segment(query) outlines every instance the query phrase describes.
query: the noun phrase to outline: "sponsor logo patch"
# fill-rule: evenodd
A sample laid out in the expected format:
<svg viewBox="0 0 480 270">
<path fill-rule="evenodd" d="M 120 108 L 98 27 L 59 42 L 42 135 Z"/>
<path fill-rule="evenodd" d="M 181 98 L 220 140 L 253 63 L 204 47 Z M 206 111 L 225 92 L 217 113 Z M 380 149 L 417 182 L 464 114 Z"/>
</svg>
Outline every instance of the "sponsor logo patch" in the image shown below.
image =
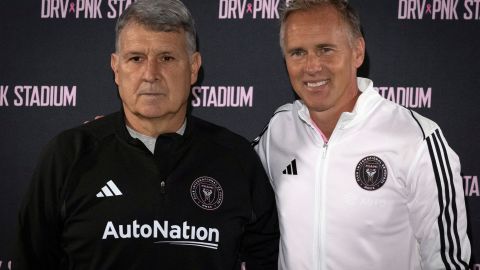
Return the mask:
<svg viewBox="0 0 480 270">
<path fill-rule="evenodd" d="M 355 171 L 355 177 L 357 182 L 360 187 L 366 190 L 371 191 L 377 190 L 383 186 L 387 179 L 388 172 L 385 163 L 379 158 L 375 156 L 367 156 L 361 160 L 357 165 Z"/>
<path fill-rule="evenodd" d="M 197 205 L 203 209 L 208 210 L 214 210 L 218 209 L 221 205 L 223 201 L 223 190 L 219 183 L 214 179 L 207 176 L 203 176 L 198 178 L 192 183 L 190 191 L 192 199 Z"/>
</svg>

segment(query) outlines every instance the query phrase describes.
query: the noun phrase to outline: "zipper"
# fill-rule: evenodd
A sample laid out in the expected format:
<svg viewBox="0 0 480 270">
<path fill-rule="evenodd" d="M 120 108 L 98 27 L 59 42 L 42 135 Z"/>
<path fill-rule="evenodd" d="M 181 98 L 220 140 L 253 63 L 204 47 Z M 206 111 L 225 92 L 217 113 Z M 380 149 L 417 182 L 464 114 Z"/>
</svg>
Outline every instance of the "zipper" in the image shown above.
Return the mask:
<svg viewBox="0 0 480 270">
<path fill-rule="evenodd" d="M 319 196 L 317 201 L 319 209 L 318 222 L 318 238 L 317 255 L 318 261 L 316 261 L 315 269 L 326 269 L 326 254 L 325 249 L 326 241 L 325 239 L 327 230 L 325 220 L 326 222 L 327 209 L 326 205 L 327 199 L 327 178 L 328 164 L 329 160 L 327 155 L 329 146 L 331 143 L 334 136 L 335 130 L 334 131 L 327 142 L 324 141 L 322 148 L 320 157 L 321 161 L 321 165 L 318 169 L 317 174 L 319 178 L 319 192 L 315 195 Z"/>
<path fill-rule="evenodd" d="M 161 194 L 165 194 L 166 192 L 165 188 L 166 184 L 165 181 L 162 181 L 160 185 L 160 192 Z"/>
<path fill-rule="evenodd" d="M 326 144 L 325 142 L 322 148 L 322 159 L 325 159 L 326 157 L 327 152 L 328 148 L 328 141 Z"/>
<path fill-rule="evenodd" d="M 317 165 L 315 169 L 315 185 L 314 204 L 315 206 L 314 211 L 315 215 L 314 222 L 315 229 L 314 234 L 314 257 L 316 258 L 314 261 L 313 269 L 317 270 L 322 269 L 321 267 L 323 259 L 322 256 L 322 252 L 323 231 L 324 229 L 322 225 L 324 221 L 324 218 L 323 211 L 324 213 L 323 194 L 324 185 L 323 180 L 323 173 L 325 166 L 326 152 L 328 145 L 325 141 L 317 156 Z"/>
</svg>

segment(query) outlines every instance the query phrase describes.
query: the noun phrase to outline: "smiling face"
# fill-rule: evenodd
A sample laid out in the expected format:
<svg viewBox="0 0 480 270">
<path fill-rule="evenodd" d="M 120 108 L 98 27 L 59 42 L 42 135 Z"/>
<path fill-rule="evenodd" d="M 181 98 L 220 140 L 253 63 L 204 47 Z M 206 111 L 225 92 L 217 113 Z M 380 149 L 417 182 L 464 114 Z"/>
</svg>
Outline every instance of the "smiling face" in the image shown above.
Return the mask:
<svg viewBox="0 0 480 270">
<path fill-rule="evenodd" d="M 364 56 L 364 43 L 363 38 L 352 38 L 347 24 L 342 20 L 338 12 L 332 6 L 324 5 L 307 10 L 295 11 L 287 17 L 284 27 L 284 52 L 287 69 L 291 83 L 296 93 L 305 103 L 311 113 L 317 112 L 319 113 L 331 110 L 342 110 L 348 107 L 353 107 L 358 91 L 356 80 L 356 70 L 362 64 Z"/>
<path fill-rule="evenodd" d="M 148 120 L 174 120 L 182 122 L 186 115 L 187 105 L 191 85 L 196 81 L 201 62 L 200 54 L 196 52 L 190 55 L 187 50 L 185 33 L 182 29 L 177 32 L 158 32 L 150 30 L 136 23 L 130 23 L 123 28 L 119 36 L 118 49 L 111 57 L 111 66 L 113 70 L 127 121 L 132 122 Z"/>
</svg>

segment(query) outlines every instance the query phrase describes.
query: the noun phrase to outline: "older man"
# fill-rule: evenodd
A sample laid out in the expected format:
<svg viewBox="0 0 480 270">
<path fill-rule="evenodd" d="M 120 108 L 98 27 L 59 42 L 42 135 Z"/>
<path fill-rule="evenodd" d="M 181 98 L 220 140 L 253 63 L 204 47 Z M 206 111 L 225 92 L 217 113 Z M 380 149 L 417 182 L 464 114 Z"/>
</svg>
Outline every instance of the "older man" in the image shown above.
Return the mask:
<svg viewBox="0 0 480 270">
<path fill-rule="evenodd" d="M 82 126 L 61 133 L 46 148 L 35 171 L 31 185 L 20 210 L 19 225 L 18 256 L 14 262 L 14 269 L 219 269 L 239 269 L 242 261 L 248 269 L 277 269 L 278 226 L 273 192 L 259 160 L 247 141 L 225 129 L 186 114 L 191 85 L 196 81 L 202 58 L 196 48 L 194 22 L 189 12 L 179 0 L 139 0 L 130 6 L 120 17 L 116 27 L 116 51 L 110 58 L 122 105 L 122 110 Z"/>
</svg>

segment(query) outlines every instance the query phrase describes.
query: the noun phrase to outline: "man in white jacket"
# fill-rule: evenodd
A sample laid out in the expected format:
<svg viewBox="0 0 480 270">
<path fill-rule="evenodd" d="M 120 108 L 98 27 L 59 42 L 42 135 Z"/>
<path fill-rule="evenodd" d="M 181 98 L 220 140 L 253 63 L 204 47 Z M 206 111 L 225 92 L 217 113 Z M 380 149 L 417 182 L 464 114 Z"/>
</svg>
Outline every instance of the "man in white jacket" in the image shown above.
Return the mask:
<svg viewBox="0 0 480 270">
<path fill-rule="evenodd" d="M 438 125 L 425 117 L 384 99 L 374 90 L 372 81 L 357 77 L 357 70 L 364 61 L 365 43 L 361 33 L 359 19 L 352 7 L 344 0 L 291 0 L 283 13 L 281 19 L 280 42 L 292 86 L 300 100 L 280 107 L 261 136 L 254 143 L 276 193 L 281 230 L 279 269 L 297 270 L 330 269 L 372 269 L 376 270 L 395 269 L 467 269 L 470 256 L 470 244 L 466 234 L 467 224 L 458 157 L 448 145 Z"/>
</svg>

